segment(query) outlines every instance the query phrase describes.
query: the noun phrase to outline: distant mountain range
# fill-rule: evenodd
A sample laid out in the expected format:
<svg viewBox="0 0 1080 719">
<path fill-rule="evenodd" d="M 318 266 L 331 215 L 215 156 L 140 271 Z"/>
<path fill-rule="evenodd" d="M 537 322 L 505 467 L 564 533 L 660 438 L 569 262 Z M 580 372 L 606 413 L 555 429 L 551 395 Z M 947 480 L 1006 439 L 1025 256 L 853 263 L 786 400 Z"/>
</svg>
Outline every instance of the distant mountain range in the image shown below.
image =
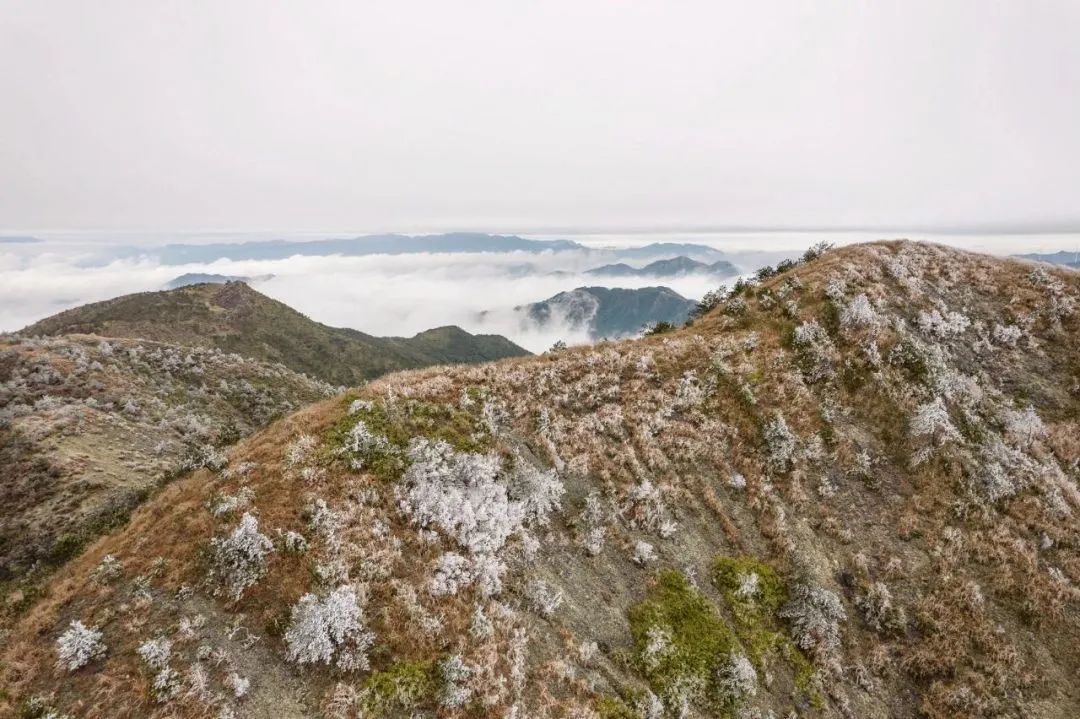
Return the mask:
<svg viewBox="0 0 1080 719">
<path fill-rule="evenodd" d="M 586 271 L 588 275 L 611 277 L 676 277 L 692 274 L 712 274 L 722 276 L 733 276 L 739 274 L 739 269 L 729 261 L 719 260 L 710 264 L 697 261 L 685 256 L 679 256 L 673 258 L 655 261 L 640 268 L 636 268 L 624 263 L 608 264 Z"/>
<path fill-rule="evenodd" d="M 251 277 L 245 276 L 232 276 L 216 274 L 198 273 L 185 273 L 166 283 L 164 289 L 169 290 L 196 284 L 224 284 L 228 282 L 241 282 L 248 283 L 267 280 L 273 278 L 272 274 Z"/>
<path fill-rule="evenodd" d="M 442 364 L 479 362 L 530 354 L 525 350 L 499 335 L 473 335 L 456 326 L 442 327 L 423 332 L 411 338 L 376 337 L 351 329 L 330 327 L 317 322 L 237 281 L 223 284 L 195 284 L 168 291 L 133 294 L 68 310 L 36 323 L 20 331 L 23 336 L 93 334 L 108 337 L 135 338 L 181 345 L 215 348 L 259 360 L 280 363 L 293 370 L 338 385 L 357 385 L 390 371 Z"/>
<path fill-rule="evenodd" d="M 531 322 L 540 327 L 548 327 L 554 324 L 560 324 L 574 331 L 587 330 L 591 339 L 627 337 L 637 335 L 644 327 L 660 322 L 683 324 L 697 303 L 683 297 L 669 288 L 660 286 L 635 289 L 596 287 L 582 287 L 559 293 L 543 301 L 515 308 Z"/>
<path fill-rule="evenodd" d="M 1076 268 L 1080 268 L 1080 251 L 1069 252 L 1063 251 L 1049 254 L 1042 254 L 1034 253 L 1017 255 L 1017 257 L 1034 261 L 1044 262 Z"/>
<path fill-rule="evenodd" d="M 574 241 L 562 239 L 528 239 L 513 235 L 496 235 L 481 233 L 458 232 L 441 234 L 413 236 L 397 234 L 382 234 L 347 238 L 303 241 L 285 240 L 265 240 L 244 242 L 199 244 L 189 243 L 168 244 L 160 247 L 129 247 L 106 257 L 109 261 L 118 257 L 154 256 L 164 265 L 175 265 L 208 263 L 224 259 L 235 260 L 276 260 L 298 255 L 309 256 L 341 256 L 394 255 L 425 253 L 493 253 L 526 252 L 530 253 L 575 251 L 600 254 L 624 260 L 638 261 L 683 256 L 696 260 L 713 262 L 724 258 L 724 253 L 706 245 L 687 243 L 654 243 L 640 247 L 613 249 L 591 248 Z"/>
<path fill-rule="evenodd" d="M 29 236 L 0 236 L 0 244 L 34 244 L 43 242 L 40 239 Z"/>
</svg>

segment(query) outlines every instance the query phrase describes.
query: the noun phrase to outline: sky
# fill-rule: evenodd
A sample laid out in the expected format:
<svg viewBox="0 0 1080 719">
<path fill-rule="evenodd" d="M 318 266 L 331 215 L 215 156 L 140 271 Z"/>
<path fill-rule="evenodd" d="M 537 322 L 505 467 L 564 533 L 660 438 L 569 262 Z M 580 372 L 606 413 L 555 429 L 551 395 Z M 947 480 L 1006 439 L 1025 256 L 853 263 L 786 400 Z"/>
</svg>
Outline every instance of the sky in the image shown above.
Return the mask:
<svg viewBox="0 0 1080 719">
<path fill-rule="evenodd" d="M 905 0 L 804 2 L 473 0 L 469 2 L 288 2 L 225 0 L 0 0 L 0 232 L 67 230 L 433 231 L 471 229 L 515 232 L 747 227 L 787 228 L 866 227 L 1003 231 L 1080 228 L 1080 4 L 1074 0 Z"/>
</svg>

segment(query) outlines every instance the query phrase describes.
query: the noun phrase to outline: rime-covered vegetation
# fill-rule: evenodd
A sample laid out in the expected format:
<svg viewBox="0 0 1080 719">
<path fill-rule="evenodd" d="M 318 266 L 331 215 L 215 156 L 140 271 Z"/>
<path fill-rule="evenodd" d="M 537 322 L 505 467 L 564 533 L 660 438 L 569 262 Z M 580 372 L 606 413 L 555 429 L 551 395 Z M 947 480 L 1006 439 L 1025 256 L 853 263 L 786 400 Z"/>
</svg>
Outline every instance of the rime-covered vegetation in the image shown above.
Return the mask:
<svg viewBox="0 0 1080 719">
<path fill-rule="evenodd" d="M 242 443 L 223 470 L 212 462 L 164 489 L 117 532 L 65 567 L 3 640 L 0 675 L 9 709 L 80 716 L 475 717 L 598 719 L 854 717 L 1074 717 L 1080 702 L 1080 487 L 1080 274 L 911 243 L 895 242 L 819 252 L 714 297 L 691 326 L 640 340 L 562 350 L 526 360 L 392 375 L 300 412 Z M 73 621 L 109 649 L 72 668 Z"/>
<path fill-rule="evenodd" d="M 0 469 L 0 582 L 9 583 L 8 592 L 33 593 L 34 575 L 75 555 L 97 534 L 121 523 L 131 509 L 168 479 L 198 467 L 224 468 L 226 447 L 267 423 L 334 392 L 334 388 L 280 366 L 258 362 L 218 351 L 135 341 L 78 336 L 59 338 L 27 339 L 0 336 Z"/>
</svg>

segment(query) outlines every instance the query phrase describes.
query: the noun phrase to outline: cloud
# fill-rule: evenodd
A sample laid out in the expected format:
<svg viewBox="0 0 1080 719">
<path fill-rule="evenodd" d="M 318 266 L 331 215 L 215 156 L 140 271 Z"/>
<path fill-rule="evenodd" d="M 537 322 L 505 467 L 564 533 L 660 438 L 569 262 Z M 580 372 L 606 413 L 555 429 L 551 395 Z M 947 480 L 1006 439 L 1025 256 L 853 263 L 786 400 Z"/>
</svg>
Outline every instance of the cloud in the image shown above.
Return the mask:
<svg viewBox="0 0 1080 719">
<path fill-rule="evenodd" d="M 714 277 L 697 276 L 660 280 L 645 278 L 599 278 L 583 275 L 583 271 L 614 258 L 602 252 L 564 252 L 556 253 L 486 253 L 343 257 L 297 256 L 281 260 L 228 262 L 165 267 L 148 258 L 117 260 L 100 267 L 79 266 L 80 257 L 48 253 L 33 255 L 0 255 L 0 328 L 12 331 L 63 309 L 132 292 L 158 290 L 173 277 L 190 271 L 244 276 L 273 275 L 271 279 L 255 284 L 256 289 L 325 324 L 354 328 L 375 335 L 408 336 L 441 325 L 459 325 L 468 331 L 501 334 L 531 350 L 542 351 L 559 339 L 572 343 L 588 341 L 583 330 L 572 331 L 558 323 L 540 329 L 528 322 L 512 308 L 547 298 L 559 292 L 590 284 L 634 288 L 664 283 L 687 297 L 698 298 L 717 283 Z"/>
</svg>

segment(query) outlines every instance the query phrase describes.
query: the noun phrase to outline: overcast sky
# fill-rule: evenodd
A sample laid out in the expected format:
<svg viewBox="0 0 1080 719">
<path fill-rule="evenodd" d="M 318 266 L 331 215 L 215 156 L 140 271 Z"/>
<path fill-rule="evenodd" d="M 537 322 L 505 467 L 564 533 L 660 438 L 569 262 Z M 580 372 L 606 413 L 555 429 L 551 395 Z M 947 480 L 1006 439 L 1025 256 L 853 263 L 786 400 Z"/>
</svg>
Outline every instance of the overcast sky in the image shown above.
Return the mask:
<svg viewBox="0 0 1080 719">
<path fill-rule="evenodd" d="M 1080 2 L 963 0 L 728 2 L 544 0 L 335 2 L 195 0 L 0 0 L 0 230 L 177 228 L 390 230 L 684 227 L 701 226 L 1080 227 Z"/>
</svg>

